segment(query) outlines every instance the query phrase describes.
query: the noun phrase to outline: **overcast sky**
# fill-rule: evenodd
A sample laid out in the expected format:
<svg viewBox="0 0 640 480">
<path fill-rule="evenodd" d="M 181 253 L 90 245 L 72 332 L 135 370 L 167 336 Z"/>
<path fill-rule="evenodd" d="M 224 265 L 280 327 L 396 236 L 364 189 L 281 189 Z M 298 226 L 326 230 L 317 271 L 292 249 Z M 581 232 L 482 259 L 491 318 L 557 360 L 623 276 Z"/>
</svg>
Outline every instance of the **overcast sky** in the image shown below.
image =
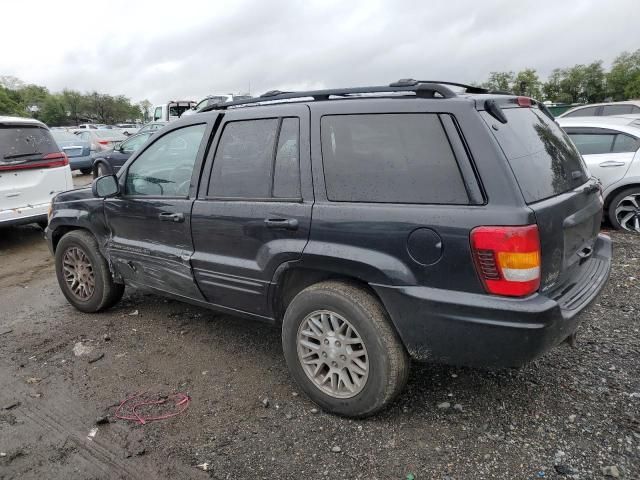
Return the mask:
<svg viewBox="0 0 640 480">
<path fill-rule="evenodd" d="M 271 89 L 293 89 L 385 84 L 406 77 L 468 82 L 485 80 L 489 72 L 535 68 L 544 77 L 554 68 L 603 59 L 606 68 L 618 53 L 640 48 L 640 0 L 512 0 L 496 1 L 458 0 L 398 1 L 357 0 L 289 1 L 285 0 L 203 1 L 47 1 L 5 1 L 2 6 L 2 45 L 0 49 L 0 75 L 14 75 L 29 83 L 44 85 L 54 92 L 67 88 L 125 95 L 137 101 L 147 98 L 155 103 L 173 99 L 199 99 L 208 94 L 248 91 L 256 95 Z"/>
</svg>

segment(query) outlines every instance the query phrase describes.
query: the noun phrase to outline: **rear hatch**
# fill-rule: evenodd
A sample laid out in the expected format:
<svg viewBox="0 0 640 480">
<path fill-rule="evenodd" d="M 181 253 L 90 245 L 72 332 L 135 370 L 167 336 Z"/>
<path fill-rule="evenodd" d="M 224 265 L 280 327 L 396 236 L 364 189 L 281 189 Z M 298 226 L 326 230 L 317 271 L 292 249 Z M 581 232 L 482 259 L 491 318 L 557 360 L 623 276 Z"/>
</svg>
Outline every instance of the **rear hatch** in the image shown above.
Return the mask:
<svg viewBox="0 0 640 480">
<path fill-rule="evenodd" d="M 574 282 L 585 268 L 579 268 L 589 261 L 600 229 L 603 203 L 598 181 L 591 177 L 579 153 L 569 138 L 555 122 L 534 105 L 520 107 L 513 96 L 499 102 L 506 124 L 499 121 L 487 111 L 480 112 L 507 158 L 525 201 L 535 214 L 540 236 L 541 250 L 541 291 L 555 290 L 563 285 Z"/>
<path fill-rule="evenodd" d="M 66 172 L 56 172 L 68 164 L 68 159 L 62 152 L 47 129 L 36 125 L 21 125 L 1 124 L 0 129 L 0 210 L 15 209 L 49 202 L 52 195 L 57 192 L 68 188 Z"/>
</svg>

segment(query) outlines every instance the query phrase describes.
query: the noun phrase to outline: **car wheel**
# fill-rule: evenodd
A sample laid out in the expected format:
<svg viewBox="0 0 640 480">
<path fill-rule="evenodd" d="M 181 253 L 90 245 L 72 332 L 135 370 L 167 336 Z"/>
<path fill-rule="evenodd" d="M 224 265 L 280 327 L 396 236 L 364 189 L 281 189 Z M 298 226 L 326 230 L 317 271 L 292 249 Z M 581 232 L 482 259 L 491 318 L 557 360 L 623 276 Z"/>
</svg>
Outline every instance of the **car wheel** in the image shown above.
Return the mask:
<svg viewBox="0 0 640 480">
<path fill-rule="evenodd" d="M 373 295 L 358 286 L 336 281 L 326 281 L 306 288 L 293 299 L 285 313 L 282 329 L 282 341 L 285 358 L 294 379 L 313 401 L 327 411 L 348 417 L 364 417 L 375 413 L 389 404 L 399 393 L 406 383 L 409 370 L 409 358 L 382 305 Z"/>
<path fill-rule="evenodd" d="M 90 168 L 86 168 L 84 169 L 80 169 L 80 170 L 83 175 L 87 175 L 92 173 L 92 169 Z"/>
<path fill-rule="evenodd" d="M 621 192 L 613 198 L 609 205 L 608 214 L 609 219 L 612 225 L 615 229 L 633 232 L 640 233 L 640 187 L 632 187 Z"/>
<path fill-rule="evenodd" d="M 92 313 L 111 307 L 120 300 L 124 291 L 124 285 L 113 282 L 107 262 L 100 252 L 95 238 L 85 230 L 75 230 L 66 234 L 60 239 L 55 252 L 55 259 L 56 275 L 61 289 L 64 295 L 71 304 L 80 311 Z"/>
</svg>

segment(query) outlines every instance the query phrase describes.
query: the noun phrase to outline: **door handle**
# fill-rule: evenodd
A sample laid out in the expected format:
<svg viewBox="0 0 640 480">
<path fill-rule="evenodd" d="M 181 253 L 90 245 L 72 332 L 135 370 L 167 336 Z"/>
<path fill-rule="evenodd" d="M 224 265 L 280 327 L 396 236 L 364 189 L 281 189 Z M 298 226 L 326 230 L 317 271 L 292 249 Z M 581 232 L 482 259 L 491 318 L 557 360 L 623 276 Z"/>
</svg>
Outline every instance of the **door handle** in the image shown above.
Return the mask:
<svg viewBox="0 0 640 480">
<path fill-rule="evenodd" d="M 271 218 L 266 218 L 264 222 L 267 228 L 274 229 L 298 230 L 298 220 L 296 219 Z"/>
<path fill-rule="evenodd" d="M 605 161 L 599 164 L 600 167 L 617 167 L 624 166 L 625 164 L 625 162 L 621 161 L 617 161 L 612 160 L 608 161 Z"/>
<path fill-rule="evenodd" d="M 161 213 L 157 216 L 160 220 L 161 221 L 167 221 L 179 223 L 180 222 L 184 222 L 184 214 L 180 213 L 168 213 L 164 212 L 166 213 Z"/>
</svg>

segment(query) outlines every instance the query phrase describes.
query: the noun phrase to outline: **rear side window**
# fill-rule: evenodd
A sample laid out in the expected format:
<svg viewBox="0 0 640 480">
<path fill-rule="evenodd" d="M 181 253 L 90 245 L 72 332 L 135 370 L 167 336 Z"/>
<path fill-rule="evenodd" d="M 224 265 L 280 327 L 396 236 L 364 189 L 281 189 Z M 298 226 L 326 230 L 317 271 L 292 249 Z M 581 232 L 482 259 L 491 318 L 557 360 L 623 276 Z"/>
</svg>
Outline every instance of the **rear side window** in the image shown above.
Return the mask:
<svg viewBox="0 0 640 480">
<path fill-rule="evenodd" d="M 484 110 L 481 114 L 487 124 L 496 128 L 490 128 L 506 156 L 526 202 L 531 203 L 561 194 L 585 183 L 588 179 L 587 171 L 579 153 L 569 138 L 559 126 L 536 108 L 506 108 L 502 110 L 508 120 L 506 124 L 500 124 Z"/>
<path fill-rule="evenodd" d="M 300 198 L 299 143 L 299 118 L 275 118 L 257 120 L 237 121 L 227 123 L 220 138 L 214 159 L 212 173 L 207 195 L 211 197 L 257 199 L 280 198 Z"/>
<path fill-rule="evenodd" d="M 616 137 L 614 143 L 612 153 L 627 153 L 636 152 L 640 147 L 640 140 L 629 135 L 619 133 Z"/>
<path fill-rule="evenodd" d="M 615 140 L 616 134 L 612 133 L 570 133 L 569 135 L 579 152 L 583 155 L 603 154 L 611 152 Z"/>
<path fill-rule="evenodd" d="M 582 108 L 568 114 L 564 116 L 566 117 L 570 117 L 589 116 L 595 116 L 598 107 L 585 107 L 587 108 Z"/>
<path fill-rule="evenodd" d="M 323 117 L 321 123 L 322 151 L 325 180 L 328 199 L 332 201 L 398 203 L 443 204 L 469 204 L 469 199 L 456 160 L 440 120 L 436 114 L 368 114 L 364 115 L 336 115 Z"/>
<path fill-rule="evenodd" d="M 28 159 L 33 156 L 40 159 L 42 155 L 61 151 L 49 131 L 41 127 L 33 126 L 0 126 L 0 162 L 9 163 L 16 161 Z"/>
</svg>

